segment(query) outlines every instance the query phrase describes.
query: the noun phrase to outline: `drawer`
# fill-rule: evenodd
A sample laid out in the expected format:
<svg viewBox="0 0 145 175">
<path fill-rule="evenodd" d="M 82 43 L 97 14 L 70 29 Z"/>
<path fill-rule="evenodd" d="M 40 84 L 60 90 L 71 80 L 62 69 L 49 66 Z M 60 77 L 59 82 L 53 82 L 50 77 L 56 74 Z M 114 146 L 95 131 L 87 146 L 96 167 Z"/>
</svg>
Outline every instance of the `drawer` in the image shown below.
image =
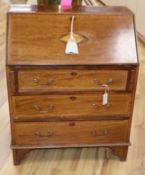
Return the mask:
<svg viewBox="0 0 145 175">
<path fill-rule="evenodd" d="M 128 77 L 128 71 L 126 70 L 75 70 L 62 69 L 50 70 L 39 70 L 34 69 L 36 70 L 22 70 L 18 71 L 18 92 L 21 93 L 31 92 L 32 93 L 48 92 L 71 91 L 97 91 L 102 90 L 102 85 L 104 84 L 108 84 L 111 91 L 112 90 L 120 91 L 122 90 L 126 90 L 127 83 Z"/>
<path fill-rule="evenodd" d="M 83 119 L 87 119 L 92 117 L 101 116 L 105 116 L 109 119 L 109 116 L 115 116 L 116 118 L 121 115 L 128 116 L 130 113 L 131 98 L 130 94 L 116 94 L 118 93 L 112 94 L 110 93 L 109 97 L 109 101 L 108 105 L 102 105 L 102 95 L 103 94 L 100 93 L 96 94 L 92 94 L 76 95 L 72 96 L 66 95 L 60 95 L 38 96 L 15 96 L 12 98 L 13 102 L 13 108 L 14 118 L 18 120 L 23 120 L 23 119 L 27 120 L 48 119 L 52 120 L 59 119 L 61 120 L 66 119 L 66 120 L 71 119 L 76 119 L 74 120 Z"/>
<path fill-rule="evenodd" d="M 75 122 L 34 122 L 16 123 L 15 126 L 15 144 L 20 145 L 43 145 L 50 144 L 55 145 L 53 144 L 67 145 L 72 144 L 70 145 L 76 144 L 74 145 L 81 144 L 107 144 L 116 143 L 127 142 L 127 133 L 128 121 L 124 120 L 122 121 L 97 121 L 89 122 L 91 121 Z"/>
</svg>

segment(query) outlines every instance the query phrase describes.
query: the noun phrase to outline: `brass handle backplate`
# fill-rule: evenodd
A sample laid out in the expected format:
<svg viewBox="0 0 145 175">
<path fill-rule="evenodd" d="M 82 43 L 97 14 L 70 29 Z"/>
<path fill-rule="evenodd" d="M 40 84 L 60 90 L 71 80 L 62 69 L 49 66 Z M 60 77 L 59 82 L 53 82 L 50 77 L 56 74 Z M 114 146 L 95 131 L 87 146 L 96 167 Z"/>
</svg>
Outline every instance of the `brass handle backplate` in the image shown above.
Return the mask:
<svg viewBox="0 0 145 175">
<path fill-rule="evenodd" d="M 54 135 L 55 134 L 51 131 L 47 132 L 46 134 L 42 134 L 39 132 L 35 132 L 34 135 L 38 137 L 45 138 L 46 137 L 50 137 Z"/>
<path fill-rule="evenodd" d="M 102 130 L 97 132 L 96 129 L 94 129 L 91 131 L 91 135 L 98 137 L 100 136 L 104 136 L 108 134 L 108 130 L 106 129 Z"/>
<path fill-rule="evenodd" d="M 93 80 L 95 84 L 96 83 L 98 85 L 103 85 L 104 84 L 108 85 L 113 82 L 113 79 L 111 78 L 110 77 L 107 81 L 102 83 L 99 79 L 95 79 Z"/>
<path fill-rule="evenodd" d="M 34 110 L 39 112 L 40 113 L 48 113 L 52 111 L 54 107 L 54 105 L 53 104 L 49 104 L 47 108 L 49 110 L 42 110 L 42 108 L 41 107 L 37 105 L 33 105 L 33 108 Z"/>
<path fill-rule="evenodd" d="M 52 78 L 48 79 L 46 83 L 41 83 L 39 79 L 40 78 L 34 78 L 33 81 L 34 84 L 37 85 L 42 86 L 46 86 L 51 85 L 54 81 Z"/>
<path fill-rule="evenodd" d="M 108 103 L 105 105 L 98 105 L 95 103 L 93 103 L 92 106 L 94 109 L 100 110 L 104 110 L 109 108 L 110 106 L 111 108 L 111 104 L 109 103 Z"/>
</svg>

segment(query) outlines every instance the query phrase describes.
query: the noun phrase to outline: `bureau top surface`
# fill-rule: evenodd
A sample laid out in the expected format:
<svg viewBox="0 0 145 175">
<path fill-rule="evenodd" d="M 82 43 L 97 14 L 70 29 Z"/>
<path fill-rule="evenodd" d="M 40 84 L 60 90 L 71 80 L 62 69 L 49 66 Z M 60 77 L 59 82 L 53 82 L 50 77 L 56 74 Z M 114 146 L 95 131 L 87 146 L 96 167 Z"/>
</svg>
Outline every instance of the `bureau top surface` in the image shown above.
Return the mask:
<svg viewBox="0 0 145 175">
<path fill-rule="evenodd" d="M 47 7 L 41 6 L 15 6 L 17 5 L 11 7 L 8 13 L 8 21 L 7 44 L 7 64 L 10 65 L 103 65 L 126 64 L 138 64 L 135 34 L 133 13 L 124 7 L 87 7 L 75 6 L 69 10 L 62 10 L 57 6 L 51 6 Z M 75 15 L 74 28 L 74 33 L 78 35 L 77 39 L 82 42 L 78 42 L 79 54 L 75 55 L 73 54 L 69 55 L 65 54 L 66 42 L 66 38 L 69 34 L 70 28 L 70 24 L 72 15 Z"/>
</svg>

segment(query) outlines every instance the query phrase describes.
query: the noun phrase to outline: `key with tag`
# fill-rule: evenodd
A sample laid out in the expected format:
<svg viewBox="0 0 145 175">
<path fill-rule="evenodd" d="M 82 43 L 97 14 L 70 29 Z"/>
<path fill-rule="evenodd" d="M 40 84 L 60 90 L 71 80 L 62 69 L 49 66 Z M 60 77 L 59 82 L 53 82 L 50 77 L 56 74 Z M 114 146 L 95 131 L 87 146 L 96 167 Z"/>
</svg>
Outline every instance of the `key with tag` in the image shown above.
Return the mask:
<svg viewBox="0 0 145 175">
<path fill-rule="evenodd" d="M 109 100 L 109 89 L 108 85 L 104 84 L 103 87 L 105 88 L 105 92 L 102 96 L 102 105 L 107 105 Z"/>
</svg>

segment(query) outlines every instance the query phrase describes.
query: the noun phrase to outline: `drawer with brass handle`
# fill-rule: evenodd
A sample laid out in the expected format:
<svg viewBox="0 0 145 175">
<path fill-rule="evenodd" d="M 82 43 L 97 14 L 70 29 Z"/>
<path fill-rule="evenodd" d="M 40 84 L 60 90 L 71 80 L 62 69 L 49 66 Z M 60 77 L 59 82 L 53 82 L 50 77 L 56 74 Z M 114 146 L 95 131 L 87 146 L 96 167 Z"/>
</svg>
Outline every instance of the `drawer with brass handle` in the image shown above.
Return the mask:
<svg viewBox="0 0 145 175">
<path fill-rule="evenodd" d="M 61 11 L 57 8 L 49 6 L 44 8 L 32 8 L 28 7 L 12 6 L 8 14 L 7 43 L 7 59 L 6 63 L 11 126 L 13 155 L 14 159 L 14 165 L 19 164 L 27 152 L 33 149 L 40 148 L 73 147 L 91 147 L 102 146 L 112 148 L 114 154 L 119 156 L 121 160 L 126 160 L 129 143 L 135 96 L 137 82 L 139 69 L 139 64 L 134 24 L 134 17 L 131 11 L 123 7 L 79 7 L 73 7 L 69 10 L 65 10 Z M 68 52 L 77 54 L 66 54 L 70 32 L 70 28 L 74 29 L 75 44 L 77 52 Z"/>
<path fill-rule="evenodd" d="M 59 69 L 41 70 L 37 70 L 33 69 L 31 70 L 22 70 L 18 71 L 18 92 L 21 93 L 38 93 L 57 92 L 61 92 L 66 91 L 64 92 L 79 91 L 98 91 L 102 90 L 102 85 L 105 84 L 109 85 L 110 90 L 121 91 L 125 91 L 127 86 L 128 74 L 128 70 L 79 70 L 75 69 L 71 70 L 65 69 Z"/>
<path fill-rule="evenodd" d="M 30 120 L 44 119 L 48 119 L 55 120 L 56 118 L 60 120 L 69 119 L 76 119 L 80 116 L 83 119 L 90 119 L 91 117 L 100 116 L 105 116 L 109 119 L 109 116 L 115 116 L 116 114 L 116 118 L 119 116 L 129 116 L 130 112 L 130 104 L 131 98 L 130 94 L 114 94 L 110 93 L 109 96 L 109 101 L 107 105 L 103 105 L 102 102 L 102 96 L 101 92 L 96 94 L 92 94 L 76 95 L 72 96 L 68 95 L 60 95 L 38 96 L 13 96 L 12 101 L 13 99 L 13 108 L 14 116 L 15 120 Z"/>
<path fill-rule="evenodd" d="M 71 122 L 32 122 L 26 123 L 28 122 L 20 123 L 15 123 L 15 131 L 16 145 L 34 145 L 53 144 L 63 144 L 67 145 L 78 144 L 100 144 L 128 142 L 126 133 L 128 124 L 128 120 L 124 120 L 122 121 L 118 120 L 119 121 L 88 121 L 74 122 L 72 125 Z"/>
<path fill-rule="evenodd" d="M 48 113 L 52 111 L 54 107 L 54 105 L 52 104 L 50 104 L 48 105 L 46 110 L 42 110 L 42 108 L 41 107 L 37 105 L 33 105 L 34 110 L 39 112 L 40 113 Z"/>
</svg>

